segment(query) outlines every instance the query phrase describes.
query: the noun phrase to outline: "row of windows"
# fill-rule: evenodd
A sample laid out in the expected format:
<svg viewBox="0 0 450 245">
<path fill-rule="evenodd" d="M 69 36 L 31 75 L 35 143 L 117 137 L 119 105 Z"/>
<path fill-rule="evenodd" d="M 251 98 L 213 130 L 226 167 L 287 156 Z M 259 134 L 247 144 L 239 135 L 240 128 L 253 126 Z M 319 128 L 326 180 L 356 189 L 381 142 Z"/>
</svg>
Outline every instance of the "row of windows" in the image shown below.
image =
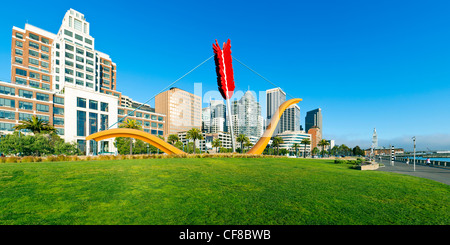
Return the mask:
<svg viewBox="0 0 450 245">
<path fill-rule="evenodd" d="M 86 100 L 85 98 L 81 98 L 77 97 L 77 107 L 84 108 L 86 108 Z M 93 100 L 89 100 L 89 109 L 98 110 L 98 101 Z M 108 103 L 102 102 L 100 102 L 100 110 L 104 112 L 108 112 Z"/>
<path fill-rule="evenodd" d="M 77 111 L 77 136 L 86 136 L 87 132 L 86 124 L 87 118 L 87 112 L 83 111 Z M 99 118 L 97 113 L 89 112 L 88 117 L 89 115 L 89 125 L 88 123 L 89 134 L 92 134 L 98 132 L 98 120 Z M 100 114 L 100 130 L 106 130 L 108 126 L 108 115 Z"/>
<path fill-rule="evenodd" d="M 18 75 L 27 77 L 27 76 L 34 79 L 41 80 L 41 77 L 43 81 L 51 82 L 50 81 L 50 76 L 33 72 L 32 71 L 28 71 L 18 68 L 16 68 L 16 74 Z"/>
<path fill-rule="evenodd" d="M 73 32 L 68 30 L 64 29 L 64 34 L 67 36 L 72 37 L 76 37 L 74 38 L 80 41 L 83 41 L 83 37 L 82 36 L 75 33 L 75 36 Z M 92 45 L 92 40 L 87 38 L 84 38 L 85 43 L 90 44 L 88 45 Z"/>
<path fill-rule="evenodd" d="M 161 116 L 152 115 L 148 114 L 144 114 L 140 112 L 131 113 L 130 115 L 127 114 L 131 112 L 126 112 L 126 111 L 122 109 L 118 109 L 118 114 L 121 115 L 125 115 L 138 117 L 148 119 L 154 120 L 163 121 L 163 117 Z"/>
<path fill-rule="evenodd" d="M 18 77 L 15 77 L 15 80 L 16 84 L 25 85 L 29 85 L 31 87 L 37 88 L 41 88 L 45 90 L 50 90 L 50 85 L 46 83 L 41 83 L 36 81 L 30 80 L 29 79 L 29 84 L 26 79 Z"/>
</svg>

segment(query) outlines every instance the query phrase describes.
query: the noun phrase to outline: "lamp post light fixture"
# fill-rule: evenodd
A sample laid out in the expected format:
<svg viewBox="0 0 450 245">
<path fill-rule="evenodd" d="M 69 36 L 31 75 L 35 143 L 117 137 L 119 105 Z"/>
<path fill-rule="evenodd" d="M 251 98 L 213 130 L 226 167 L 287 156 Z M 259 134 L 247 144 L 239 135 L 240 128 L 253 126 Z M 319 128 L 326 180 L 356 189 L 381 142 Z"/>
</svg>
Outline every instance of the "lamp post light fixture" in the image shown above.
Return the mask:
<svg viewBox="0 0 450 245">
<path fill-rule="evenodd" d="M 414 153 L 413 158 L 414 172 L 415 170 L 415 158 L 416 152 L 415 154 L 416 150 L 416 142 L 415 144 L 416 140 L 416 137 L 414 137 L 416 136 L 412 137 L 414 144 Z"/>
</svg>

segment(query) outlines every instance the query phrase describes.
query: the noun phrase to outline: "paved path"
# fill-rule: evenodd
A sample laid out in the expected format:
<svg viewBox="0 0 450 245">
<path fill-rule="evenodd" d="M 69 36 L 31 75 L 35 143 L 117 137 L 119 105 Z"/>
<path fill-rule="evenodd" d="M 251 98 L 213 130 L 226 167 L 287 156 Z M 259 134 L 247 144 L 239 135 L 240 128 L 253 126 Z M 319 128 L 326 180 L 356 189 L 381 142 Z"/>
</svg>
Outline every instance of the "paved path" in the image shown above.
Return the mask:
<svg viewBox="0 0 450 245">
<path fill-rule="evenodd" d="M 426 166 L 415 164 L 415 172 L 414 170 L 414 166 L 412 162 L 408 165 L 403 162 L 394 162 L 394 166 L 391 165 L 390 161 L 383 160 L 384 167 L 380 167 L 377 171 L 385 171 L 392 172 L 420 177 L 429 179 L 433 180 L 450 185 L 450 169 L 446 169 L 437 167 Z"/>
</svg>

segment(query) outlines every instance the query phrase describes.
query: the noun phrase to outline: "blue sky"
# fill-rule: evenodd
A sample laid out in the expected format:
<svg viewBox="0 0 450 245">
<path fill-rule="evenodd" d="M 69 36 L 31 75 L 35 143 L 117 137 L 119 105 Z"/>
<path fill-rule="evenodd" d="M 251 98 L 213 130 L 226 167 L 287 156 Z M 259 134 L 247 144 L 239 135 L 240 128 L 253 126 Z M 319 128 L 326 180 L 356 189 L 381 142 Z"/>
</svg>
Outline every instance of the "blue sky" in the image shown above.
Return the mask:
<svg viewBox="0 0 450 245">
<path fill-rule="evenodd" d="M 11 1 L 3 3 L 0 12 L 0 80 L 10 81 L 11 35 L 13 26 L 23 28 L 26 22 L 56 34 L 67 9 L 72 8 L 83 13 L 91 26 L 91 34 L 96 40 L 96 49 L 109 54 L 118 66 L 118 90 L 138 101 L 144 102 L 213 54 L 212 44 L 216 38 L 221 44 L 230 38 L 232 47 L 232 55 L 293 96 L 304 99 L 300 102 L 302 126 L 307 111 L 320 107 L 323 112 L 324 138 L 335 139 L 337 144 L 370 147 L 373 128 L 376 126 L 381 146 L 395 145 L 407 149 L 412 147 L 411 137 L 416 135 L 418 149 L 450 150 L 450 53 L 450 1 L 386 1 L 382 0 L 350 1 L 240 1 L 74 1 L 70 2 L 52 1 L 43 2 L 23 1 L 19 6 Z M 194 83 L 202 83 L 202 92 L 217 90 L 214 60 L 210 60 L 177 83 L 178 87 L 194 93 Z M 262 91 L 274 87 L 238 63 L 234 62 L 236 90 L 247 90 Z"/>
</svg>

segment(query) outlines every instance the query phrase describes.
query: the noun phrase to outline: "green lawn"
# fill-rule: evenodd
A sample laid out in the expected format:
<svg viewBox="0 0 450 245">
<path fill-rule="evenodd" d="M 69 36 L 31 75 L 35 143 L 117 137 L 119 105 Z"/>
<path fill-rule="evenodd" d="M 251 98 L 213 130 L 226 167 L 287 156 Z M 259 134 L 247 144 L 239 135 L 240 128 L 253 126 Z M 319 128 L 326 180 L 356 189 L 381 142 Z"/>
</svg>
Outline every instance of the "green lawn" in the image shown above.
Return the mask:
<svg viewBox="0 0 450 245">
<path fill-rule="evenodd" d="M 21 163 L 0 163 L 0 224 L 178 224 L 183 225 L 206 224 L 246 225 L 329 224 L 414 224 L 450 224 L 450 186 L 430 180 L 380 171 L 362 171 L 351 169 L 345 164 L 338 164 L 325 160 L 270 158 L 243 159 L 239 158 L 175 158 L 167 159 Z"/>
</svg>

